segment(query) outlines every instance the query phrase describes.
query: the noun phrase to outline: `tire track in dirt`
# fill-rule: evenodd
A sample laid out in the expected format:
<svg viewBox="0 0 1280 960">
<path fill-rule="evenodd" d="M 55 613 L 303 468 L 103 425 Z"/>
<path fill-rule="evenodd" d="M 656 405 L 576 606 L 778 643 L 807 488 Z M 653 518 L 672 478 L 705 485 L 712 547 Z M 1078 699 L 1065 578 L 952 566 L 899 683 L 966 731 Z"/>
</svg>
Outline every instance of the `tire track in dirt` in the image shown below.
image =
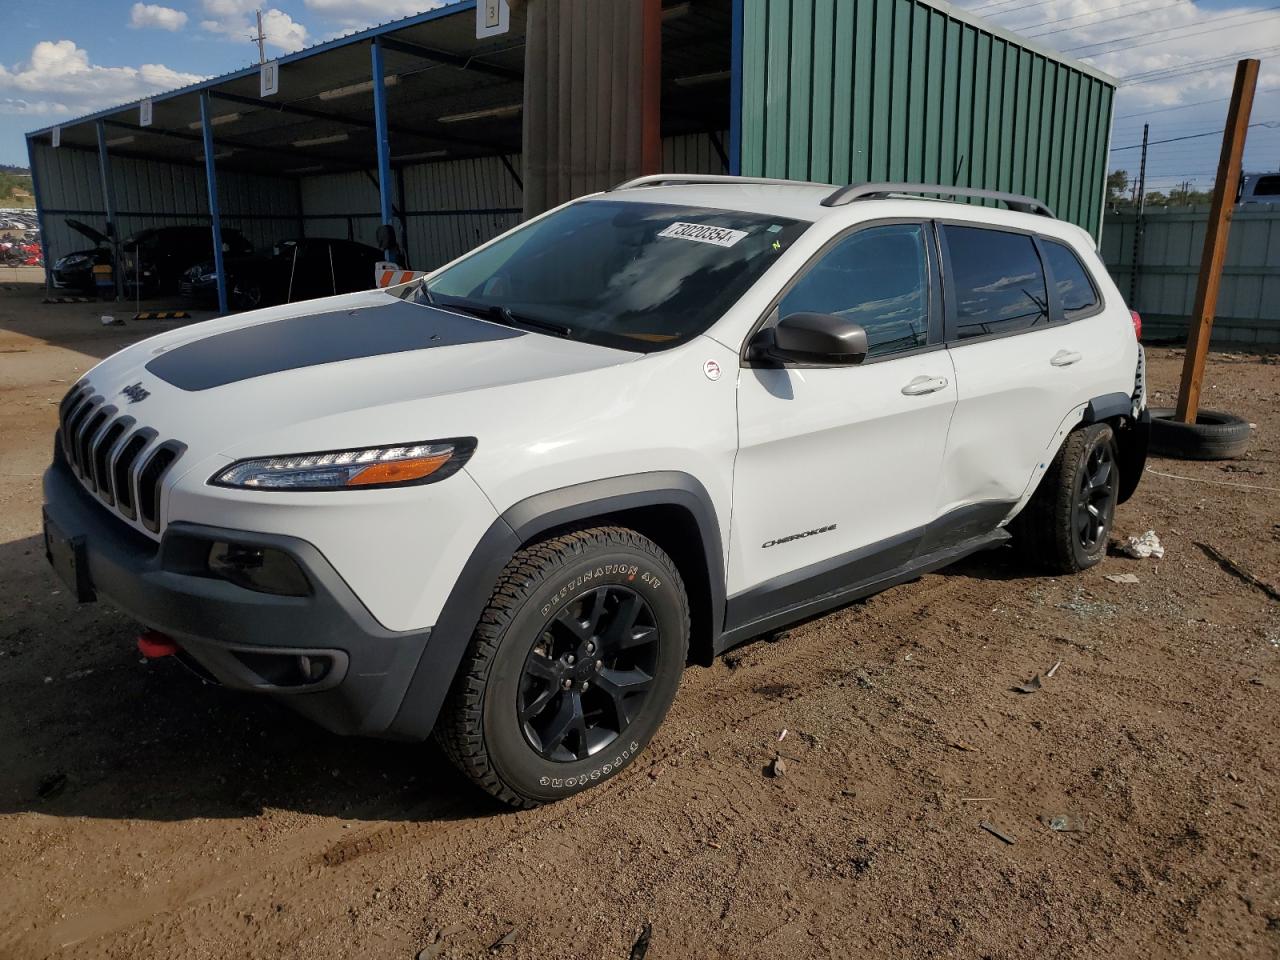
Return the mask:
<svg viewBox="0 0 1280 960">
<path fill-rule="evenodd" d="M 828 640 L 858 630 L 860 644 L 882 639 L 907 640 L 926 629 L 928 609 L 943 601 L 977 608 L 991 601 L 966 587 L 962 579 L 931 575 L 791 629 L 781 642 L 759 640 L 730 654 L 737 661 L 733 669 L 689 670 L 669 720 L 631 771 L 602 791 L 592 791 L 534 811 L 452 822 L 449 818 L 475 808 L 479 798 L 466 792 L 451 802 L 427 801 L 418 814 L 395 808 L 395 798 L 361 811 L 362 818 L 376 818 L 382 809 L 399 820 L 354 831 L 339 823 L 317 827 L 291 848 L 288 860 L 274 859 L 268 872 L 245 876 L 242 864 L 229 864 L 214 877 L 187 883 L 175 879 L 176 894 L 141 909 L 90 911 L 101 923 L 77 930 L 75 955 L 88 958 L 126 956 L 144 945 L 183 940 L 198 926 L 203 944 L 240 942 L 248 931 L 241 916 L 270 916 L 284 889 L 289 900 L 305 903 L 341 902 L 343 898 L 323 893 L 351 882 L 352 871 L 363 877 L 389 877 L 391 861 L 411 861 L 419 875 L 456 880 L 474 863 L 493 859 L 501 851 L 542 839 L 592 819 L 604 808 L 663 817 L 682 805 L 676 793 L 715 797 L 725 813 L 744 818 L 752 814 L 740 800 L 749 793 L 736 789 L 727 769 L 746 777 L 736 756 L 719 756 L 705 747 L 731 729 L 778 710 L 779 702 L 756 692 L 761 683 L 784 678 L 803 695 L 819 681 L 819 668 L 833 659 L 847 660 L 855 646 Z M 682 771 L 678 785 L 668 769 L 701 752 L 712 759 Z"/>
</svg>

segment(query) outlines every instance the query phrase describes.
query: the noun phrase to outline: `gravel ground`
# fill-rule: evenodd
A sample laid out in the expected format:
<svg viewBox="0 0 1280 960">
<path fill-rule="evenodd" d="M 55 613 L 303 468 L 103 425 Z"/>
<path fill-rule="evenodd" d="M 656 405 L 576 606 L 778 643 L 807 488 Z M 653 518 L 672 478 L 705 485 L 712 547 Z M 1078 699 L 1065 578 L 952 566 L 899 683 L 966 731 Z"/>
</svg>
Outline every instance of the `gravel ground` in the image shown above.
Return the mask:
<svg viewBox="0 0 1280 960">
<path fill-rule="evenodd" d="M 1010 549 L 995 551 L 732 652 L 710 668 L 690 668 L 668 722 L 636 765 L 609 786 L 539 811 L 508 813 L 466 786 L 432 746 L 335 739 L 268 701 L 203 685 L 174 662 L 141 663 L 132 643 L 139 626 L 104 604 L 76 607 L 46 567 L 39 542 L 39 475 L 48 457 L 58 398 L 93 361 L 164 326 L 147 322 L 102 328 L 95 306 L 40 307 L 35 287 L 0 293 L 0 877 L 0 957 L 153 958 L 627 958 L 646 923 L 653 930 L 647 957 L 1280 957 L 1280 604 L 1223 568 L 1196 544 L 1207 543 L 1271 584 L 1280 584 L 1280 373 L 1274 357 L 1213 354 L 1204 400 L 1257 423 L 1249 458 L 1228 464 L 1155 460 L 1136 497 L 1118 510 L 1117 533 L 1158 532 L 1169 552 L 1161 562 L 1116 557 L 1078 578 L 1027 578 Z M 1152 350 L 1150 380 L 1168 403 L 1180 372 L 1180 351 Z M 1061 662 L 1036 694 L 1011 689 Z M 781 779 L 763 775 L 776 754 L 787 760 Z M 1063 815 L 1075 831 L 1049 829 Z"/>
</svg>

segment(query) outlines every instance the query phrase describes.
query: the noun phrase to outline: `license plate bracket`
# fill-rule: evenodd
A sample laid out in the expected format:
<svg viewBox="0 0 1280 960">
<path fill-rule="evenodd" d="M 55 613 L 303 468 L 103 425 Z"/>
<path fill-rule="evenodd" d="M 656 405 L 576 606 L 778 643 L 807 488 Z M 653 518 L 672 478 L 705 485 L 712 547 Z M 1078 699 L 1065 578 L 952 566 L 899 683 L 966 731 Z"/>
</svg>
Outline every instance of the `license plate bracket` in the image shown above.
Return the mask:
<svg viewBox="0 0 1280 960">
<path fill-rule="evenodd" d="M 46 510 L 43 519 L 43 535 L 46 557 L 56 573 L 66 586 L 72 590 L 79 603 L 94 602 L 97 598 L 90 576 L 85 539 L 83 535 L 71 536 L 65 534 L 49 516 Z"/>
</svg>

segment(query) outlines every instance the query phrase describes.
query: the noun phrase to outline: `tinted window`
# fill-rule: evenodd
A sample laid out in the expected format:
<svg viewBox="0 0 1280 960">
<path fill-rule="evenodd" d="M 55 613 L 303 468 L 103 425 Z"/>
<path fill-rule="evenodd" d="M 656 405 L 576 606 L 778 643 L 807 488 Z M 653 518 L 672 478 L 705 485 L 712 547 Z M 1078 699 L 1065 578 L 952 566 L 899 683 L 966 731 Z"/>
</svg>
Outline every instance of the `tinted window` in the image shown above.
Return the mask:
<svg viewBox="0 0 1280 960">
<path fill-rule="evenodd" d="M 864 229 L 842 240 L 809 269 L 780 302 L 779 316 L 805 312 L 841 315 L 867 329 L 870 356 L 894 353 L 926 344 L 928 332 L 928 265 L 923 227 L 914 223 Z"/>
<path fill-rule="evenodd" d="M 477 313 L 505 307 L 515 324 L 563 330 L 564 336 L 645 353 L 674 346 L 705 332 L 786 251 L 809 223 L 764 214 L 644 202 L 600 199 L 576 202 L 506 235 L 434 276 L 416 294 L 438 305 Z"/>
<path fill-rule="evenodd" d="M 1256 196 L 1280 196 L 1280 176 L 1265 176 L 1259 178 L 1252 193 Z"/>
<path fill-rule="evenodd" d="M 1010 332 L 1048 323 L 1049 317 L 1045 275 L 1032 238 L 1026 235 L 981 228 L 946 226 L 944 230 L 949 255 L 950 283 L 956 306 L 956 336 L 960 339 Z"/>
<path fill-rule="evenodd" d="M 1065 317 L 1071 319 L 1091 312 L 1099 305 L 1099 298 L 1086 270 L 1075 253 L 1064 244 L 1044 239 L 1042 244 Z"/>
</svg>

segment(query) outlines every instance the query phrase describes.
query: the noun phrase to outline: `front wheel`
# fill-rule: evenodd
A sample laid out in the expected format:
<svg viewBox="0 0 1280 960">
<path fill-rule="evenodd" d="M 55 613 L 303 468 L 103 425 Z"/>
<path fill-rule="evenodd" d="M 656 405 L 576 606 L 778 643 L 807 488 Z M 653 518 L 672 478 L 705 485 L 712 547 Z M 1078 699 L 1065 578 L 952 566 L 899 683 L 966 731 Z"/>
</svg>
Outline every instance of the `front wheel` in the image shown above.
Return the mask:
<svg viewBox="0 0 1280 960">
<path fill-rule="evenodd" d="M 1055 574 L 1073 574 L 1092 567 L 1104 559 L 1114 516 L 1119 486 L 1117 449 L 1112 428 L 1103 422 L 1082 428 L 1069 434 L 1029 502 L 1013 523 L 1015 542 L 1026 556 L 1047 572 Z"/>
<path fill-rule="evenodd" d="M 633 760 L 657 730 L 674 698 L 686 660 L 689 634 L 688 601 L 680 574 L 668 556 L 653 542 L 626 527 L 600 527 L 573 532 L 521 549 L 499 578 L 452 688 L 435 736 L 454 764 L 477 785 L 510 805 L 527 808 L 571 795 L 614 776 Z"/>
</svg>

